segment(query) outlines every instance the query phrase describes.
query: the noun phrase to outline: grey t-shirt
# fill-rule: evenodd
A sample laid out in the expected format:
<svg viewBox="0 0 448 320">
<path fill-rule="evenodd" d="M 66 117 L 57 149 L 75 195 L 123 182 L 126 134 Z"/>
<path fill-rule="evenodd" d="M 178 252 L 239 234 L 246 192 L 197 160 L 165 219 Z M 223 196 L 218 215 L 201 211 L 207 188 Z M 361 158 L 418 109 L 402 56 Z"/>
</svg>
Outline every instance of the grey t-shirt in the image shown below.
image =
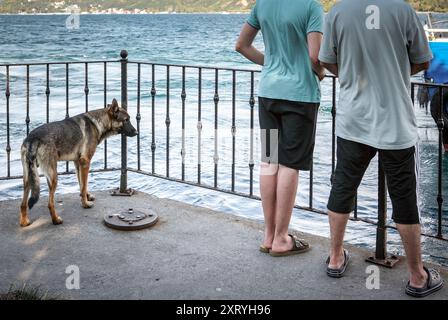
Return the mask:
<svg viewBox="0 0 448 320">
<path fill-rule="evenodd" d="M 402 0 L 342 0 L 334 5 L 326 18 L 323 43 L 319 56 L 320 61 L 331 64 L 337 63 L 339 67 L 340 95 L 336 116 L 336 134 L 341 138 L 372 146 L 379 149 L 392 150 L 405 149 L 415 145 L 418 141 L 417 123 L 410 95 L 411 64 L 420 64 L 431 60 L 432 56 L 423 27 L 411 6 Z"/>
</svg>

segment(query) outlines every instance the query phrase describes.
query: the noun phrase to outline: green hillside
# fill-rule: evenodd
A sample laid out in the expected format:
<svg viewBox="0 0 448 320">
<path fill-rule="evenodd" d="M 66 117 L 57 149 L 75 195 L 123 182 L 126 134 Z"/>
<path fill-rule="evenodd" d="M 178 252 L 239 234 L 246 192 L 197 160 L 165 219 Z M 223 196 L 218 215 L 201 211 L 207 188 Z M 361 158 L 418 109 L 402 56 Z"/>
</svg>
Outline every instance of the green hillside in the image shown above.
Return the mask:
<svg viewBox="0 0 448 320">
<path fill-rule="evenodd" d="M 256 0 L 130 0 L 59 0 L 55 1 L 33 0 L 0 0 L 0 13 L 18 13 L 22 12 L 31 13 L 65 12 L 67 7 L 73 5 L 78 5 L 83 12 L 96 12 L 111 9 L 123 9 L 128 11 L 139 10 L 145 10 L 149 12 L 221 12 L 221 11 L 234 12 L 248 11 Z M 447 0 L 409 0 L 417 11 L 429 11 L 448 12 Z M 334 0 L 321 0 L 327 11 L 334 2 Z"/>
</svg>

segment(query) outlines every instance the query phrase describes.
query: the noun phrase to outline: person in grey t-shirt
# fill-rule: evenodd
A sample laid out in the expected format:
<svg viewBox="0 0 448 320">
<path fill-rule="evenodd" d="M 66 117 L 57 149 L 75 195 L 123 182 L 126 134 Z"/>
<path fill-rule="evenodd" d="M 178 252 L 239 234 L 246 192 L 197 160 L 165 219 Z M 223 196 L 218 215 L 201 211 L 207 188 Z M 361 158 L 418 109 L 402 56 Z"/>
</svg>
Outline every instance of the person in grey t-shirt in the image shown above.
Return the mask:
<svg viewBox="0 0 448 320">
<path fill-rule="evenodd" d="M 331 277 L 342 277 L 345 271 L 350 257 L 347 250 L 343 250 L 343 239 L 349 214 L 354 210 L 356 191 L 372 158 L 378 153 L 381 165 L 386 175 L 388 188 L 393 208 L 392 218 L 396 224 L 403 241 L 410 273 L 410 280 L 406 287 L 406 294 L 417 297 L 422 297 L 441 289 L 444 283 L 437 270 L 425 268 L 422 262 L 420 240 L 421 235 L 420 216 L 418 205 L 418 136 L 416 119 L 410 95 L 411 75 L 427 69 L 432 56 L 423 27 L 411 6 L 402 0 L 343 0 L 334 5 L 325 22 L 323 43 L 319 56 L 322 65 L 340 78 L 340 96 L 336 116 L 337 154 L 337 165 L 328 204 L 331 235 L 331 244 L 330 255 L 327 261 L 327 274 Z"/>
</svg>

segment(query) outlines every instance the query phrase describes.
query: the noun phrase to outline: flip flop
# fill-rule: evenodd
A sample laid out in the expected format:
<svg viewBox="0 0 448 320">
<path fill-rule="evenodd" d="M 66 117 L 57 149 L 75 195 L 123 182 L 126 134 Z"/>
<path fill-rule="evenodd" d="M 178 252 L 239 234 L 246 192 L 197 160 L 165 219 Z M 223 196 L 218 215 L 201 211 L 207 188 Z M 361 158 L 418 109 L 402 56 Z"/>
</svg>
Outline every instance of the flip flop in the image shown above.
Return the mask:
<svg viewBox="0 0 448 320">
<path fill-rule="evenodd" d="M 299 239 L 294 236 L 290 234 L 289 235 L 293 241 L 293 247 L 292 249 L 285 252 L 275 252 L 271 250 L 270 249 L 269 254 L 273 257 L 280 257 L 293 255 L 303 253 L 309 250 L 310 246 L 306 241 Z"/>
<path fill-rule="evenodd" d="M 350 258 L 350 256 L 347 250 L 345 248 L 344 250 L 344 262 L 342 266 L 341 267 L 337 269 L 329 268 L 328 266 L 330 261 L 330 257 L 329 256 L 326 262 L 327 266 L 327 268 L 326 272 L 329 277 L 335 278 L 339 278 L 343 277 L 348 265 Z"/>
<path fill-rule="evenodd" d="M 266 254 L 270 252 L 270 249 L 264 246 L 265 245 L 260 245 L 259 251 L 263 253 L 267 253 Z"/>
<path fill-rule="evenodd" d="M 407 284 L 405 290 L 406 294 L 413 297 L 420 298 L 425 297 L 439 290 L 443 287 L 444 282 L 441 277 L 438 271 L 432 268 L 428 269 L 429 268 L 424 267 L 424 269 L 428 275 L 427 282 L 425 286 L 421 288 L 417 288 L 410 286 L 410 283 Z"/>
</svg>

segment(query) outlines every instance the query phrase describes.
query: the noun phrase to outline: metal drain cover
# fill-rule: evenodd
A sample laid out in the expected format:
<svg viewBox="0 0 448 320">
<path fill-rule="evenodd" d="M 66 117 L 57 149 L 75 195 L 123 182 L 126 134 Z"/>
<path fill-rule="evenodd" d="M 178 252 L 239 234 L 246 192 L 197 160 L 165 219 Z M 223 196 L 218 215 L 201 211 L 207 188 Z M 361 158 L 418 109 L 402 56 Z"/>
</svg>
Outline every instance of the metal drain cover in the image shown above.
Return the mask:
<svg viewBox="0 0 448 320">
<path fill-rule="evenodd" d="M 158 220 L 158 216 L 152 211 L 144 212 L 138 211 L 131 208 L 127 210 L 117 214 L 105 214 L 104 219 L 105 225 L 111 228 L 120 230 L 129 231 L 138 230 L 148 228 L 156 224 Z"/>
</svg>

